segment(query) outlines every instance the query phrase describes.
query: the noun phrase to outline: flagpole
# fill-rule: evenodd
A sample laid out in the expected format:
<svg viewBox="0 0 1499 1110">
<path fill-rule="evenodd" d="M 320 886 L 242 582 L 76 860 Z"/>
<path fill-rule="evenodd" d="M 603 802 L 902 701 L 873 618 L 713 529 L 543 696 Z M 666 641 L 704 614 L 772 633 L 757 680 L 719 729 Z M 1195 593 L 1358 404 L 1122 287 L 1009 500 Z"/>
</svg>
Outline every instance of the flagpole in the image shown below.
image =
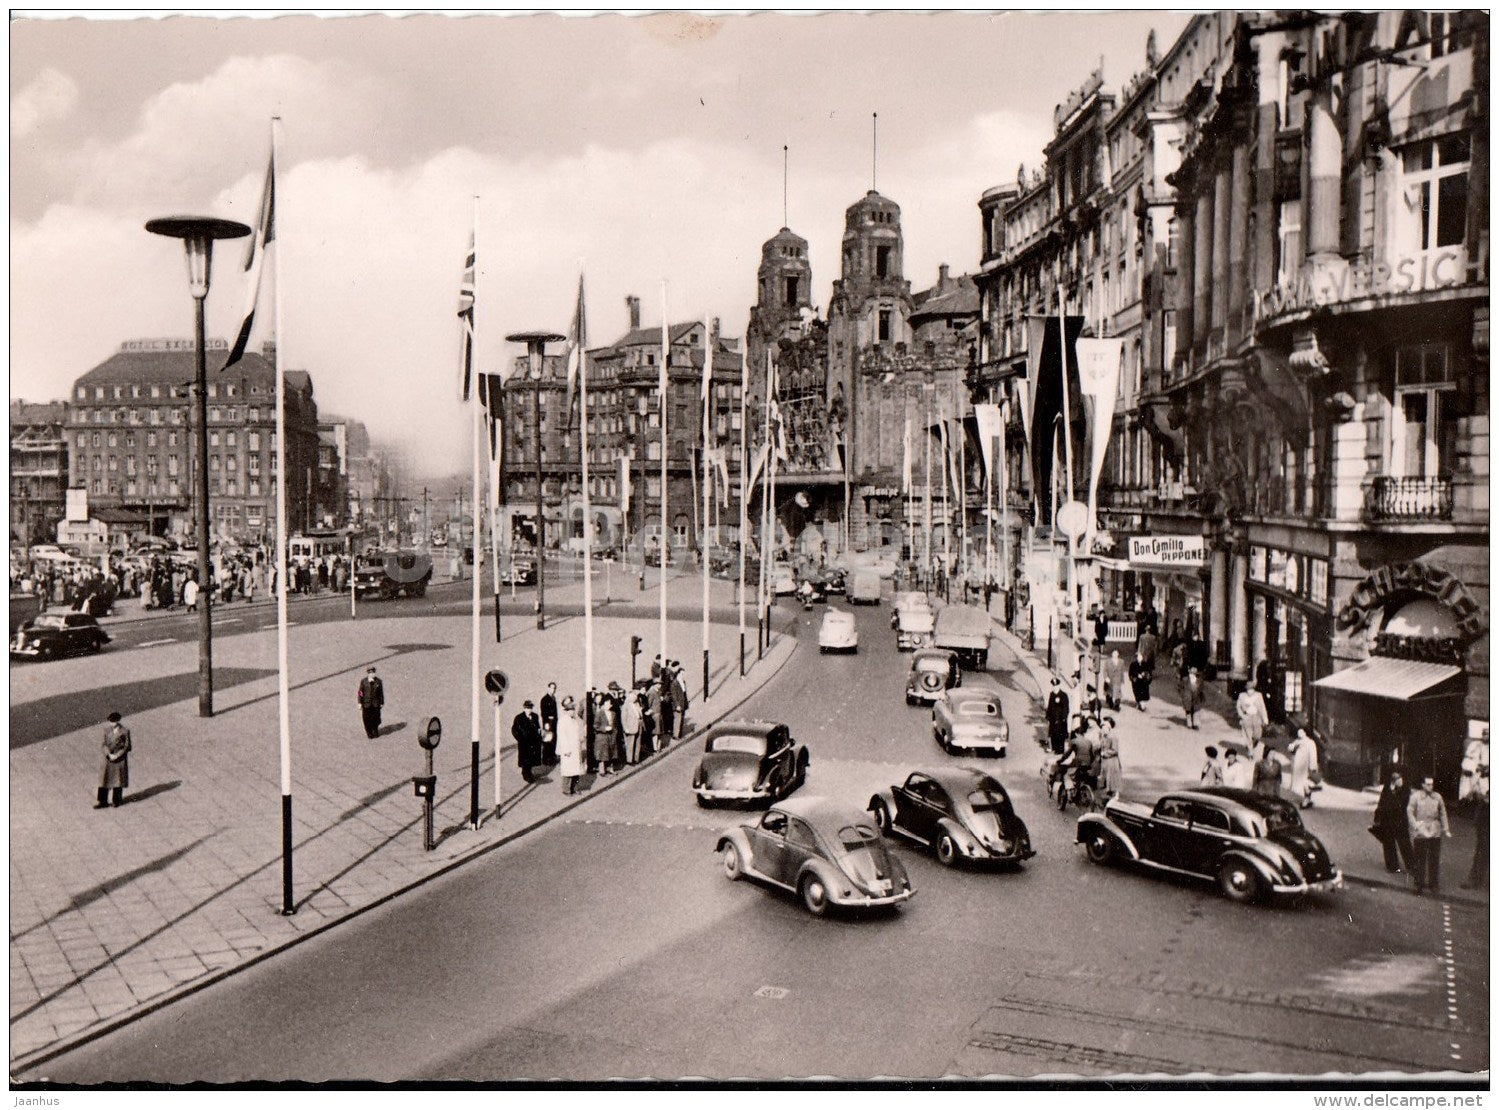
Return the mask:
<svg viewBox="0 0 1499 1110">
<path fill-rule="evenodd" d="M 669 445 L 667 421 L 669 378 L 670 341 L 667 308 L 667 284 L 663 279 L 661 286 L 662 319 L 661 326 L 661 362 L 659 374 L 661 454 L 661 520 L 659 552 L 660 556 L 659 646 L 664 668 L 667 661 L 667 582 L 669 553 L 668 534 L 668 463 Z"/>
<path fill-rule="evenodd" d="M 924 504 L 924 558 L 923 579 L 929 591 L 931 586 L 932 536 L 931 459 L 931 419 L 932 397 L 930 390 L 924 390 L 925 412 L 924 456 L 925 481 Z"/>
<path fill-rule="evenodd" d="M 470 828 L 479 829 L 479 792 L 478 773 L 481 739 L 481 589 L 482 569 L 481 524 L 481 420 L 477 383 L 473 381 L 469 400 L 472 438 L 472 534 L 471 545 L 474 561 L 471 588 L 471 739 Z M 474 279 L 476 301 L 479 270 L 477 263 L 477 236 L 479 201 L 477 195 L 474 199 L 473 225 L 475 270 Z M 500 774 L 500 765 L 497 759 L 495 769 L 496 779 Z"/>
<path fill-rule="evenodd" d="M 951 567 L 950 544 L 951 522 L 949 492 L 949 482 L 951 462 L 950 437 L 948 428 L 946 399 L 942 399 L 939 407 L 940 419 L 942 459 L 942 510 L 944 527 L 943 548 L 943 578 L 944 584 Z"/>
<path fill-rule="evenodd" d="M 747 351 L 741 351 L 740 436 L 741 480 L 739 487 L 739 575 L 738 579 L 739 665 L 740 678 L 745 676 L 745 648 L 746 628 L 745 595 L 747 516 L 747 394 L 749 386 Z"/>
<path fill-rule="evenodd" d="M 1066 489 L 1069 504 L 1074 500 L 1073 457 L 1072 440 L 1070 426 L 1070 393 L 1066 341 L 1066 310 L 1059 256 L 1056 265 L 1059 318 L 1059 345 L 1063 398 L 1062 410 L 1065 441 Z M 1068 584 L 1069 601 L 1074 610 L 1074 636 L 1077 632 L 1077 621 L 1076 538 L 1069 532 L 1068 541 L 1069 577 Z M 1055 505 L 1052 513 L 1055 520 Z"/>
<path fill-rule="evenodd" d="M 1003 579 L 1007 591 L 1013 591 L 1012 571 L 1009 562 L 1009 534 L 1010 528 L 1008 498 L 1008 462 L 1006 425 L 1008 404 L 1001 406 L 1001 435 L 999 439 L 999 463 L 1004 468 L 1001 472 L 1000 494 L 1002 518 L 1002 540 L 1004 551 L 1002 564 L 1005 572 Z"/>
<path fill-rule="evenodd" d="M 969 575 L 968 532 L 966 490 L 966 435 L 961 417 L 959 418 L 957 432 L 959 442 L 958 446 L 959 466 L 956 477 L 958 484 L 958 494 L 960 506 L 960 560 L 966 592 L 966 585 Z"/>
<path fill-rule="evenodd" d="M 276 405 L 277 623 L 278 693 L 278 717 L 280 748 L 280 781 L 282 797 L 282 843 L 283 917 L 296 913 L 293 889 L 293 805 L 291 771 L 291 744 L 287 591 L 287 548 L 286 457 L 285 381 L 282 346 L 283 298 L 278 246 L 273 262 Z M 279 117 L 271 117 L 271 211 L 274 212 L 275 168 Z"/>
<path fill-rule="evenodd" d="M 704 360 L 702 398 L 702 439 L 701 458 L 703 467 L 702 484 L 702 518 L 699 544 L 702 574 L 702 633 L 703 701 L 708 702 L 710 694 L 710 640 L 709 617 L 710 595 L 708 546 L 708 520 L 710 509 L 710 488 L 708 447 L 710 431 L 710 410 L 712 383 L 713 353 L 716 343 L 712 318 L 705 318 L 703 349 Z"/>
<path fill-rule="evenodd" d="M 761 580 L 758 600 L 759 610 L 757 621 L 763 626 L 763 642 L 768 647 L 769 633 L 771 566 L 773 561 L 772 514 L 771 498 L 772 482 L 771 470 L 774 452 L 771 430 L 771 406 L 774 364 L 772 351 L 767 347 L 765 373 L 765 413 L 764 417 L 765 449 L 764 472 L 762 480 L 761 529 Z"/>
<path fill-rule="evenodd" d="M 987 598 L 988 584 L 994 576 L 993 510 L 994 506 L 993 493 L 993 470 L 996 463 L 994 456 L 994 439 L 987 436 L 987 442 L 982 445 L 986 453 L 985 514 L 985 541 L 984 584 Z"/>
<path fill-rule="evenodd" d="M 575 340 L 578 359 L 581 469 L 583 505 L 584 577 L 584 693 L 594 690 L 593 659 L 594 644 L 592 574 L 592 535 L 593 525 L 591 505 L 587 400 L 588 394 L 587 376 L 586 331 L 582 266 L 581 260 Z"/>
</svg>

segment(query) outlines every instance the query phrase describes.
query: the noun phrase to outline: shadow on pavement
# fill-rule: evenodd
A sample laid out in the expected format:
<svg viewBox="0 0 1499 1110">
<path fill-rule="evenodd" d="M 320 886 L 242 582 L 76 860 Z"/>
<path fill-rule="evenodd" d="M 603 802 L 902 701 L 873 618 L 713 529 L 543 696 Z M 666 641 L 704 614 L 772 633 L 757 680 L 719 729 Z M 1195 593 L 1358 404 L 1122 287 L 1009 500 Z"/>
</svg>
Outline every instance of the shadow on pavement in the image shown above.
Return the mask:
<svg viewBox="0 0 1499 1110">
<path fill-rule="evenodd" d="M 145 800 L 178 788 L 182 785 L 182 780 L 178 779 L 152 785 L 132 794 L 123 794 L 122 803 L 128 804 Z"/>
<path fill-rule="evenodd" d="M 344 669 L 311 677 L 289 686 L 288 690 L 299 690 L 338 676 L 363 672 L 371 663 L 384 662 L 402 655 L 416 652 L 449 650 L 452 645 L 431 643 L 386 644 L 388 654 L 373 660 L 362 661 Z M 220 713 L 234 712 L 279 697 L 279 691 L 274 691 L 222 709 Z M 264 671 L 261 675 L 274 675 L 276 671 Z"/>
<path fill-rule="evenodd" d="M 112 711 L 119 711 L 126 716 L 194 698 L 198 695 L 199 674 L 194 671 L 135 682 L 124 683 L 47 696 L 34 701 L 12 705 L 10 715 L 10 750 L 16 750 L 93 725 L 103 726 L 106 716 Z M 219 667 L 214 669 L 214 689 L 218 691 L 275 675 L 275 671 L 261 668 Z"/>
<path fill-rule="evenodd" d="M 400 721 L 392 724 L 383 726 L 379 729 L 378 736 L 383 737 L 406 730 L 408 722 L 404 721 Z"/>
</svg>

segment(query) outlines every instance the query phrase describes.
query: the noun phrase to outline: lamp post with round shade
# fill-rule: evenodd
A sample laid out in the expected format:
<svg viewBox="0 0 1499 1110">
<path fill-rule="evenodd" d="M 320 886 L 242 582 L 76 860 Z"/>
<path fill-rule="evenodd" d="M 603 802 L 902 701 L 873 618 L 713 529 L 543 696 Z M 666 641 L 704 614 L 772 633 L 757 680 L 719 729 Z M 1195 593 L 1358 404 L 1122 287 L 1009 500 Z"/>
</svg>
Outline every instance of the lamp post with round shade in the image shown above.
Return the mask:
<svg viewBox="0 0 1499 1110">
<path fill-rule="evenodd" d="M 545 628 L 544 593 L 544 533 L 542 471 L 541 460 L 542 438 L 540 428 L 540 396 L 546 343 L 566 340 L 566 336 L 549 332 L 523 332 L 506 336 L 507 342 L 526 344 L 528 355 L 527 375 L 533 386 L 533 426 L 536 492 L 536 515 L 537 629 Z M 568 414 L 562 414 L 565 422 Z"/>
<path fill-rule="evenodd" d="M 250 234 L 250 228 L 242 223 L 212 217 L 176 216 L 150 220 L 145 226 L 148 232 L 183 240 L 186 255 L 190 290 L 195 305 L 195 442 L 197 455 L 195 511 L 199 594 L 198 611 L 199 641 L 199 717 L 211 717 L 213 713 L 211 606 L 211 584 L 209 572 L 209 515 L 206 384 L 206 351 L 204 305 L 210 282 L 213 242 L 217 240 L 241 238 Z"/>
</svg>

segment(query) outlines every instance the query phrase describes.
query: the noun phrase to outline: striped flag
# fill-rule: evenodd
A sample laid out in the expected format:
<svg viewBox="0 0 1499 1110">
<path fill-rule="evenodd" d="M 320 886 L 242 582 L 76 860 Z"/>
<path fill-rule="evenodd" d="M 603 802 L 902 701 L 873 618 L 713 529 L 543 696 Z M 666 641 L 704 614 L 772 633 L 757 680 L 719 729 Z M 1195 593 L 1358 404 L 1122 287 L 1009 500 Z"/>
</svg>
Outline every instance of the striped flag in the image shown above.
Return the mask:
<svg viewBox="0 0 1499 1110">
<path fill-rule="evenodd" d="M 586 316 L 584 296 L 584 278 L 580 273 L 575 314 L 570 328 L 565 359 L 567 370 L 567 380 L 565 404 L 565 427 L 572 427 L 575 391 L 580 387 L 586 390 L 586 372 L 584 365 L 586 358 Z"/>
<path fill-rule="evenodd" d="M 243 268 L 248 274 L 248 303 L 242 323 L 226 360 L 220 370 L 226 370 L 243 359 L 253 327 L 258 302 L 266 252 L 274 238 L 274 207 L 275 185 L 274 150 L 273 148 L 264 184 L 258 221 L 247 252 Z"/>
<path fill-rule="evenodd" d="M 460 287 L 457 315 L 462 325 L 462 363 L 460 400 L 466 402 L 470 400 L 471 386 L 473 374 L 474 317 L 476 257 L 474 234 L 471 230 L 470 243 L 465 260 L 465 265 Z"/>
<path fill-rule="evenodd" d="M 490 504 L 498 506 L 500 500 L 500 468 L 502 453 L 502 402 L 503 378 L 500 374 L 486 373 L 478 376 L 478 400 L 484 412 L 488 435 Z"/>
</svg>

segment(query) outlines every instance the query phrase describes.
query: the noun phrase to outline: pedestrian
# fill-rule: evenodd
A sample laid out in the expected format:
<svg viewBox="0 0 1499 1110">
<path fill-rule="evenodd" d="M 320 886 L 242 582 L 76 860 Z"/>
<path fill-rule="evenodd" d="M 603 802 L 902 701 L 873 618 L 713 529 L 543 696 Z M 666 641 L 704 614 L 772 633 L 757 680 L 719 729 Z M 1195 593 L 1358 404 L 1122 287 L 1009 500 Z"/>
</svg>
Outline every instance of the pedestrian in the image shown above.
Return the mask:
<svg viewBox="0 0 1499 1110">
<path fill-rule="evenodd" d="M 1451 836 L 1445 802 L 1434 788 L 1434 778 L 1429 775 L 1424 777 L 1420 788 L 1412 793 L 1406 808 L 1410 831 L 1414 868 L 1412 874 L 1415 892 L 1418 896 L 1428 889 L 1434 894 L 1440 891 L 1440 851 L 1442 838 Z"/>
<path fill-rule="evenodd" d="M 101 779 L 94 808 L 105 809 L 111 795 L 113 806 L 118 807 L 123 804 L 123 791 L 129 784 L 129 770 L 128 757 L 132 747 L 131 731 L 122 724 L 122 715 L 118 712 L 111 712 L 108 716 L 102 742 L 103 762 Z"/>
<path fill-rule="evenodd" d="M 195 575 L 186 581 L 183 587 L 182 598 L 184 604 L 189 611 L 196 611 L 199 592 L 199 586 Z"/>
<path fill-rule="evenodd" d="M 671 675 L 669 667 L 664 667 L 657 685 L 659 692 L 659 709 L 658 750 L 665 750 L 675 735 L 674 728 L 674 717 L 675 703 L 671 688 Z"/>
<path fill-rule="evenodd" d="M 1200 785 L 1206 788 L 1216 787 L 1224 785 L 1223 768 L 1217 747 L 1209 744 L 1204 749 L 1206 760 L 1200 774 Z"/>
<path fill-rule="evenodd" d="M 1068 728 L 1070 716 L 1070 705 L 1068 695 L 1062 688 L 1060 678 L 1053 677 L 1045 711 L 1048 729 L 1048 741 L 1053 754 L 1060 754 L 1064 749 L 1068 736 Z"/>
<path fill-rule="evenodd" d="M 1468 877 L 1460 885 L 1468 889 L 1486 889 L 1488 876 L 1489 820 L 1489 747 L 1488 728 L 1484 727 L 1480 737 L 1469 742 L 1465 751 L 1458 797 L 1469 806 L 1475 826 L 1475 849 Z"/>
<path fill-rule="evenodd" d="M 1119 757 L 1117 736 L 1115 731 L 1116 723 L 1113 717 L 1105 717 L 1102 723 L 1102 737 L 1098 753 L 1098 787 L 1095 795 L 1096 803 L 1100 808 L 1119 794 L 1122 778 L 1122 769 Z"/>
<path fill-rule="evenodd" d="M 641 751 L 643 715 L 640 695 L 635 691 L 626 692 L 621 705 L 620 717 L 627 762 L 631 765 L 638 764 L 643 756 Z"/>
<path fill-rule="evenodd" d="M 1157 653 L 1159 649 L 1159 640 L 1155 632 L 1147 625 L 1140 635 L 1137 642 L 1137 650 L 1140 657 L 1153 675 Z"/>
<path fill-rule="evenodd" d="M 557 686 L 555 682 L 550 682 L 547 688 L 547 693 L 542 696 L 539 706 L 543 732 L 542 753 L 542 762 L 548 766 L 554 766 L 558 763 L 557 744 L 557 731 L 559 716 L 556 695 Z"/>
<path fill-rule="evenodd" d="M 1258 690 L 1254 680 L 1250 679 L 1236 699 L 1236 709 L 1246 746 L 1252 754 L 1258 755 L 1260 750 L 1265 729 L 1268 724 L 1268 713 L 1263 697 Z"/>
<path fill-rule="evenodd" d="M 670 690 L 672 701 L 674 724 L 674 738 L 680 738 L 684 730 L 686 713 L 689 707 L 689 698 L 685 685 L 682 680 L 682 674 L 680 662 L 676 662 L 673 668 Z"/>
<path fill-rule="evenodd" d="M 1125 666 L 1117 649 L 1114 649 L 1104 664 L 1102 670 L 1102 690 L 1105 703 L 1108 709 L 1117 711 L 1120 707 L 1125 674 Z"/>
<path fill-rule="evenodd" d="M 528 783 L 534 782 L 534 768 L 541 760 L 542 725 L 531 700 L 524 700 L 521 712 L 516 715 L 512 724 L 512 734 L 517 744 L 517 760 L 523 780 Z"/>
<path fill-rule="evenodd" d="M 648 745 L 651 749 L 651 754 L 664 749 L 666 745 L 664 728 L 665 720 L 665 701 L 661 682 L 657 680 L 650 683 L 647 690 L 647 708 L 649 727 Z"/>
<path fill-rule="evenodd" d="M 1253 789 L 1256 793 L 1270 797 L 1279 797 L 1282 774 L 1281 764 L 1277 753 L 1265 746 L 1253 765 Z"/>
<path fill-rule="evenodd" d="M 374 665 L 368 667 L 365 675 L 358 687 L 357 698 L 366 735 L 370 739 L 379 738 L 382 712 L 384 702 L 383 683 L 378 674 Z"/>
<path fill-rule="evenodd" d="M 1313 805 L 1311 796 L 1320 774 L 1317 747 L 1315 742 L 1304 727 L 1297 729 L 1296 735 L 1288 748 L 1291 759 L 1291 775 L 1289 789 L 1293 799 L 1300 808 L 1309 808 Z"/>
<path fill-rule="evenodd" d="M 1413 849 L 1409 833 L 1408 805 L 1410 798 L 1410 791 L 1399 768 L 1391 767 L 1388 772 L 1377 803 L 1372 824 L 1368 830 L 1381 842 L 1386 872 L 1400 874 L 1403 868 L 1407 871 L 1414 872 Z"/>
<path fill-rule="evenodd" d="M 586 758 L 583 744 L 582 723 L 576 715 L 575 702 L 570 694 L 562 698 L 556 731 L 556 751 L 564 784 L 564 793 L 570 795 L 576 792 L 579 778 L 586 772 Z"/>
<path fill-rule="evenodd" d="M 1151 697 L 1151 684 L 1153 676 L 1153 667 L 1146 657 L 1142 647 L 1130 664 L 1128 674 L 1137 708 L 1143 712 Z"/>
<path fill-rule="evenodd" d="M 600 776 L 606 776 L 613 773 L 612 763 L 614 758 L 613 744 L 616 722 L 612 700 L 596 690 L 592 695 L 595 700 L 592 725 L 593 729 L 591 756 Z"/>
<path fill-rule="evenodd" d="M 1196 715 L 1201 705 L 1203 698 L 1203 690 L 1201 672 L 1194 667 L 1189 670 L 1186 682 L 1182 695 L 1182 701 L 1188 725 L 1193 729 L 1197 729 Z"/>
<path fill-rule="evenodd" d="M 1095 647 L 1101 651 L 1108 638 L 1108 619 L 1104 610 L 1096 608 L 1094 612 L 1094 633 L 1093 642 Z"/>
<path fill-rule="evenodd" d="M 651 667 L 651 676 L 653 680 L 660 680 L 664 668 L 662 655 L 658 653 L 654 658 Z"/>
<path fill-rule="evenodd" d="M 1253 766 L 1246 760 L 1239 759 L 1239 754 L 1236 748 L 1230 746 L 1226 748 L 1222 777 L 1222 785 L 1227 788 L 1243 790 L 1250 790 L 1253 785 Z"/>
</svg>

